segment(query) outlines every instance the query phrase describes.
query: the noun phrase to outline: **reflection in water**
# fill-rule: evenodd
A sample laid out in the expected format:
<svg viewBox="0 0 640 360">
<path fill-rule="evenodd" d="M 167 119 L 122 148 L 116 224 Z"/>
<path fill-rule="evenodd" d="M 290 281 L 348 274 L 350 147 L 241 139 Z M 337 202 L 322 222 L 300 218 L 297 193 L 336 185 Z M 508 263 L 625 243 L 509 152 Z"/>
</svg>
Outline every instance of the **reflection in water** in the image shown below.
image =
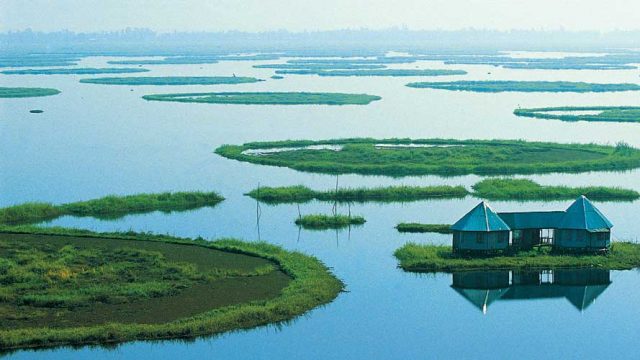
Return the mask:
<svg viewBox="0 0 640 360">
<path fill-rule="evenodd" d="M 599 295 L 603 293 L 610 284 L 610 271 L 597 269 L 558 269 L 554 270 L 532 271 L 484 271 L 462 272 L 453 273 L 453 282 L 451 287 L 485 314 L 489 305 L 498 300 L 525 300 L 532 299 L 565 298 L 579 310 L 583 311 L 593 303 Z"/>
</svg>

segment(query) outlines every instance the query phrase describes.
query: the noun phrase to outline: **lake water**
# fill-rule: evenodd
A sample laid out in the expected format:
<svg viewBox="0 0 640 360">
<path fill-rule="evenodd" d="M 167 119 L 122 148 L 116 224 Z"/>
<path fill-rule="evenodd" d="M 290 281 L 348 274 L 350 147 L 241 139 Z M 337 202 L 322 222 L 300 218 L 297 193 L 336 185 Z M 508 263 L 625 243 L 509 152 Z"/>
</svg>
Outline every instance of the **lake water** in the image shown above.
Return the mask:
<svg viewBox="0 0 640 360">
<path fill-rule="evenodd" d="M 367 223 L 350 231 L 301 231 L 292 223 L 297 215 L 296 205 L 260 206 L 261 217 L 256 219 L 256 202 L 242 194 L 258 186 L 305 185 L 317 190 L 335 187 L 336 177 L 237 162 L 217 156 L 212 151 L 221 144 L 268 140 L 373 137 L 513 139 L 614 144 L 620 140 L 640 147 L 640 125 L 629 123 L 574 123 L 514 117 L 514 108 L 604 105 L 638 105 L 640 92 L 579 94 L 527 93 L 479 93 L 407 88 L 404 84 L 426 78 L 286 76 L 283 80 L 271 80 L 272 70 L 251 68 L 262 61 L 191 65 L 145 66 L 152 71 L 141 76 L 182 75 L 231 75 L 260 77 L 268 81 L 250 84 L 205 86 L 111 86 L 79 83 L 80 75 L 0 76 L 0 86 L 35 86 L 61 89 L 60 96 L 24 99 L 0 99 L 0 207 L 34 200 L 61 203 L 95 198 L 110 194 L 191 190 L 219 191 L 227 199 L 217 207 L 172 214 L 155 213 L 131 216 L 111 221 L 66 217 L 53 221 L 50 225 L 75 226 L 100 231 L 123 230 L 150 231 L 188 237 L 235 237 L 254 242 L 259 239 L 319 257 L 345 282 L 348 291 L 329 304 L 287 323 L 186 341 L 130 342 L 113 348 L 89 347 L 14 352 L 5 356 L 11 359 L 131 358 L 140 359 L 184 358 L 259 359 L 288 358 L 513 358 L 638 358 L 640 319 L 640 274 L 637 270 L 609 272 L 610 284 L 581 310 L 568 296 L 496 299 L 484 311 L 453 287 L 453 274 L 420 275 L 401 271 L 392 253 L 406 242 L 449 244 L 450 236 L 433 234 L 399 234 L 393 227 L 400 221 L 452 223 L 479 202 L 473 198 L 392 204 L 352 204 L 351 212 L 366 217 Z M 377 94 L 384 99 L 365 106 L 259 106 L 167 103 L 142 101 L 143 94 L 203 91 L 332 91 Z M 611 83 L 640 81 L 639 71 L 569 71 L 509 70 L 490 66 L 444 65 L 435 61 L 397 65 L 393 68 L 442 68 L 467 70 L 469 75 L 429 78 L 425 81 L 480 80 L 557 80 Z M 529 177 L 543 184 L 622 186 L 640 191 L 639 170 L 620 173 L 550 174 Z M 629 203 L 596 203 L 614 224 L 614 239 L 638 241 L 640 236 L 640 201 Z M 340 175 L 341 186 L 459 184 L 471 186 L 480 176 L 391 178 L 375 176 Z M 565 209 L 571 202 L 493 202 L 492 207 L 500 211 Z M 332 203 L 315 202 L 300 205 L 302 213 L 331 212 Z M 81 65 L 103 67 L 109 57 L 84 58 Z M 43 114 L 29 114 L 30 109 L 43 109 Z"/>
</svg>

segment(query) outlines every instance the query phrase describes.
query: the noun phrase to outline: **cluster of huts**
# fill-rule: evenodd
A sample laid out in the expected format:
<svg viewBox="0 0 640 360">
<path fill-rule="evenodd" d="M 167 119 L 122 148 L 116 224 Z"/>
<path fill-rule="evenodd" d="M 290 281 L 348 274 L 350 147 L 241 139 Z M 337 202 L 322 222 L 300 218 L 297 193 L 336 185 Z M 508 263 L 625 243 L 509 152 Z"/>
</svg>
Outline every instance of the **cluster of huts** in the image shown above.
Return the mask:
<svg viewBox="0 0 640 360">
<path fill-rule="evenodd" d="M 591 251 L 606 251 L 610 245 L 612 224 L 585 196 L 581 196 L 564 211 L 532 212 L 495 212 L 483 201 L 465 215 L 451 227 L 453 234 L 453 251 L 458 252 L 489 252 L 503 250 L 513 247 L 526 250 L 538 245 L 549 245 L 558 250 Z"/>
</svg>

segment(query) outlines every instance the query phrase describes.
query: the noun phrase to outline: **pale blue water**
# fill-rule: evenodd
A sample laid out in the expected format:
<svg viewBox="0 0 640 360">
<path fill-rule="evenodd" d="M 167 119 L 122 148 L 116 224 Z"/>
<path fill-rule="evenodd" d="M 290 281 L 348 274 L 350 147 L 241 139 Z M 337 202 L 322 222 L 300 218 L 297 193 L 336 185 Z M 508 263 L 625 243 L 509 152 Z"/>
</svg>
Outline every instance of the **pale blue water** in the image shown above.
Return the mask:
<svg viewBox="0 0 640 360">
<path fill-rule="evenodd" d="M 59 88 L 63 93 L 54 97 L 0 100 L 0 207 L 30 201 L 69 202 L 116 194 L 178 190 L 216 190 L 228 199 L 216 207 L 175 214 L 151 213 L 110 221 L 68 217 L 52 221 L 52 225 L 75 226 L 96 230 L 124 230 L 151 231 L 181 236 L 234 237 L 252 241 L 260 239 L 315 256 L 324 261 L 347 286 L 347 290 L 333 302 L 289 323 L 197 339 L 193 341 L 129 342 L 113 348 L 89 347 L 14 352 L 5 357 L 14 359 L 127 358 L 149 359 L 214 357 L 224 359 L 319 358 L 513 358 L 636 358 L 640 346 L 636 338 L 640 320 L 640 274 L 636 271 L 611 271 L 611 284 L 582 313 L 565 298 L 495 301 L 485 314 L 451 288 L 452 274 L 420 275 L 400 271 L 391 253 L 407 241 L 449 243 L 446 235 L 400 234 L 393 228 L 400 221 L 448 223 L 456 220 L 479 201 L 475 199 L 418 202 L 403 204 L 354 204 L 350 210 L 367 218 L 366 225 L 341 232 L 302 232 L 292 223 L 297 215 L 296 205 L 262 206 L 259 231 L 256 222 L 256 202 L 242 195 L 258 185 L 271 186 L 302 184 L 318 189 L 332 188 L 336 177 L 242 163 L 222 158 L 212 153 L 219 144 L 282 139 L 320 139 L 357 136 L 386 137 L 514 138 L 568 142 L 628 143 L 640 147 L 639 124 L 591 123 L 569 123 L 514 117 L 514 107 L 576 105 L 638 105 L 640 92 L 593 94 L 510 93 L 484 94 L 408 88 L 403 85 L 422 78 L 337 78 L 309 76 L 288 76 L 282 80 L 271 80 L 272 70 L 251 68 L 252 64 L 269 62 L 225 62 L 210 65 L 150 66 L 148 75 L 219 75 L 258 76 L 268 81 L 252 84 L 211 86 L 109 86 L 77 83 L 81 76 L 0 76 L 0 86 L 35 86 Z M 364 92 L 382 96 L 382 100 L 366 106 L 250 106 L 146 102 L 139 97 L 151 93 L 210 91 L 304 91 Z M 485 66 L 446 66 L 436 63 L 419 63 L 422 67 L 465 69 L 470 75 L 434 78 L 443 81 L 462 79 L 561 80 L 601 82 L 639 82 L 638 71 L 546 71 L 506 70 Z M 639 170 L 622 173 L 552 174 L 530 177 L 545 184 L 622 186 L 640 190 Z M 629 203 L 596 203 L 615 225 L 613 238 L 638 241 L 640 201 Z M 343 186 L 406 184 L 459 184 L 470 186 L 479 179 L 476 175 L 442 179 L 434 176 L 393 179 L 382 177 L 345 175 L 338 179 Z M 495 202 L 491 205 L 500 212 L 524 209 L 565 209 L 570 202 L 532 203 Z M 302 213 L 330 212 L 332 204 L 317 202 L 301 205 Z M 109 58 L 87 58 L 82 65 L 103 67 Z M 29 109 L 44 109 L 44 114 L 29 114 Z M 396 66 L 415 68 L 415 64 Z"/>
</svg>

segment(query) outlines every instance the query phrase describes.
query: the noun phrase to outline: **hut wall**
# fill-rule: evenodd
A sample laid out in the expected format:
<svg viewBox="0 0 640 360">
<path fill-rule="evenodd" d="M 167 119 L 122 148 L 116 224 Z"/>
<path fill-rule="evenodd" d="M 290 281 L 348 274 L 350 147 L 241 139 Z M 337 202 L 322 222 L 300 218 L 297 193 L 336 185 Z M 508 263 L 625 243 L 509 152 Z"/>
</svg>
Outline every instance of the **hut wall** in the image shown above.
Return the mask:
<svg viewBox="0 0 640 360">
<path fill-rule="evenodd" d="M 560 229 L 556 231 L 555 247 L 562 249 L 603 249 L 608 247 L 610 243 L 610 232 L 606 232 L 592 233 L 585 230 L 567 229 Z"/>
<path fill-rule="evenodd" d="M 453 238 L 453 244 L 454 250 L 476 250 L 481 251 L 505 249 L 509 246 L 509 237 L 510 233 L 509 231 L 489 232 L 468 232 L 454 231 Z"/>
</svg>

